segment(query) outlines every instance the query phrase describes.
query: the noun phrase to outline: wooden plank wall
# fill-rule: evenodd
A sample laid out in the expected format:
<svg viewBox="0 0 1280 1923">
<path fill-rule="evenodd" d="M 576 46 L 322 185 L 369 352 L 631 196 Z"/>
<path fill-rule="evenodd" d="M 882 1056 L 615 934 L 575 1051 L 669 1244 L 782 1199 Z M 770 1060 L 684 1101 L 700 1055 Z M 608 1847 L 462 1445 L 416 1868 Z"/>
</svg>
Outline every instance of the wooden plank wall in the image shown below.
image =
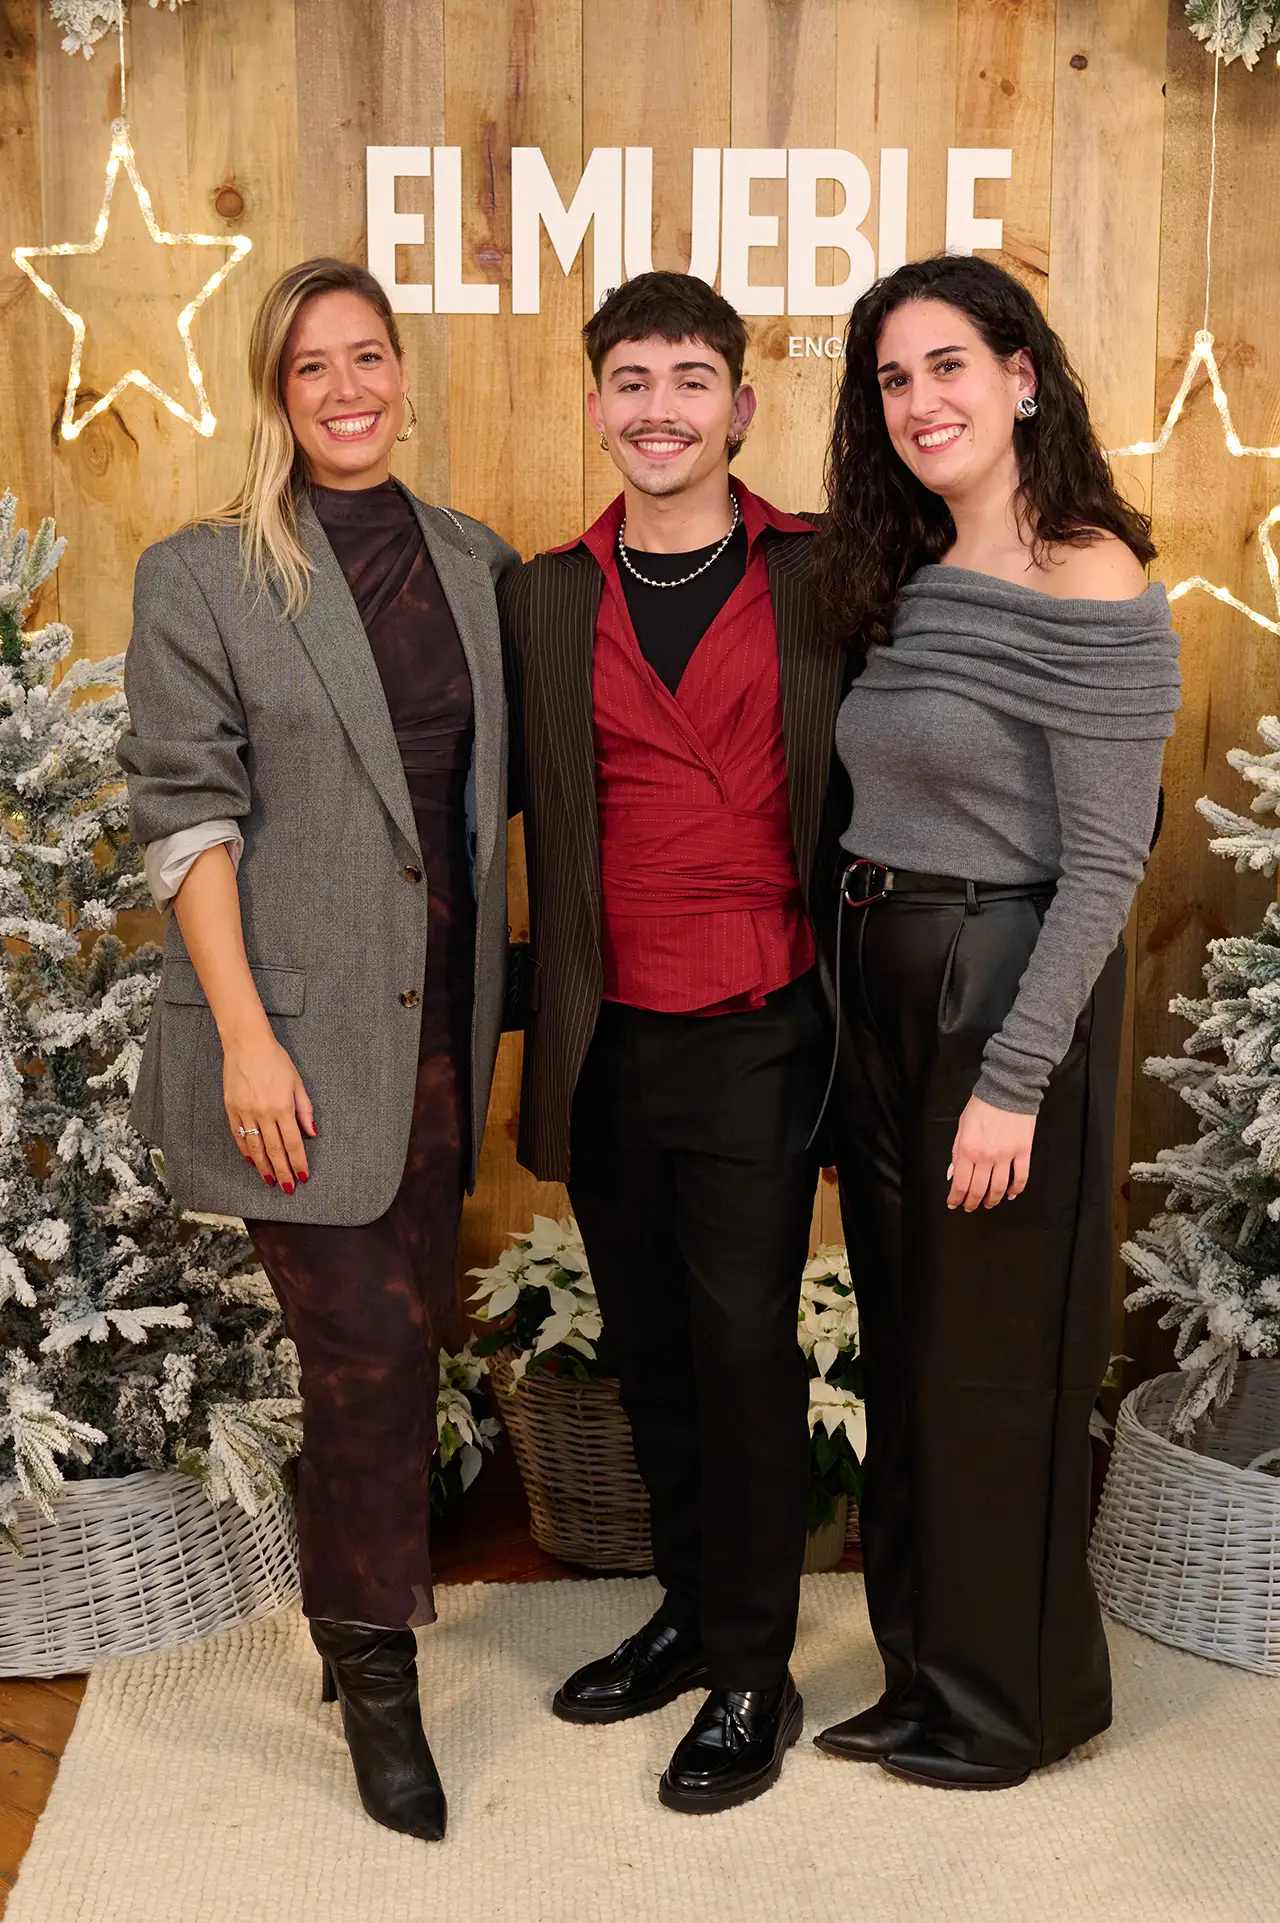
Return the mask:
<svg viewBox="0 0 1280 1923">
<path fill-rule="evenodd" d="M 317 251 L 365 257 L 365 145 L 451 143 L 462 147 L 467 277 L 508 280 L 511 145 L 539 145 L 564 193 L 597 145 L 654 148 L 655 265 L 687 266 L 693 146 L 840 146 L 862 155 L 875 181 L 882 147 L 910 149 L 909 253 L 935 250 L 943 241 L 947 148 L 1010 145 L 1013 178 L 980 186 L 977 212 L 1004 219 L 1003 262 L 1035 291 L 1082 369 L 1107 443 L 1147 437 L 1170 401 L 1201 313 L 1212 63 L 1189 37 L 1174 0 L 766 0 L 491 0 L 479 11 L 466 0 L 199 0 L 177 13 L 133 7 L 131 105 L 139 165 L 167 227 L 250 233 L 255 251 L 199 317 L 196 337 L 219 429 L 205 442 L 134 389 L 72 444 L 56 439 L 69 330 L 8 262 L 12 245 L 88 236 L 96 215 L 119 80 L 110 42 L 89 61 L 64 56 L 42 0 L 0 0 L 0 482 L 14 486 L 27 524 L 52 511 L 72 548 L 47 598 L 94 656 L 126 644 L 133 567 L 140 548 L 230 493 L 243 457 L 247 414 L 241 373 L 254 303 L 280 268 Z M 483 517 L 527 552 L 569 537 L 611 497 L 614 473 L 583 424 L 584 373 L 576 339 L 591 297 L 581 263 L 563 277 L 546 246 L 540 315 L 402 317 L 421 429 L 397 460 L 411 487 Z M 1275 643 L 1229 610 L 1197 596 L 1180 603 L 1188 700 L 1167 765 L 1168 825 L 1132 919 L 1131 1059 L 1122 1090 L 1119 1165 L 1187 1132 L 1179 1105 L 1140 1077 L 1141 1057 L 1181 1039 L 1164 1008 L 1174 990 L 1194 987 L 1206 937 L 1256 922 L 1268 890 L 1208 856 L 1194 798 L 1238 795 L 1221 757 L 1275 701 Z M 1266 63 L 1222 73 L 1213 316 L 1239 429 L 1250 443 L 1280 440 L 1280 356 L 1269 341 L 1279 273 L 1253 213 L 1280 191 L 1280 153 L 1272 137 L 1280 76 Z M 1277 485 L 1266 462 L 1229 459 L 1207 389 L 1198 389 L 1166 454 L 1124 466 L 1126 486 L 1154 512 L 1164 579 L 1201 572 L 1266 607 L 1267 579 L 1253 532 Z M 102 255 L 58 264 L 58 286 L 91 317 L 82 379 L 86 398 L 138 361 L 182 391 L 172 306 L 197 287 L 206 261 L 150 246 L 125 188 Z M 818 501 L 835 365 L 789 357 L 788 335 L 838 332 L 838 318 L 755 321 L 751 365 L 762 407 L 739 471 L 787 506 Z M 519 1044 L 504 1042 L 478 1193 L 466 1214 L 463 1262 L 487 1258 L 531 1211 L 562 1206 L 513 1161 Z M 1124 1343 L 1144 1372 L 1164 1355 L 1151 1329 L 1129 1329 Z M 1117 1231 L 1150 1207 L 1117 1182 Z M 814 1233 L 838 1234 L 833 1191 L 823 1188 Z M 782 182 L 756 187 L 755 211 L 783 212 Z M 399 205 L 428 210 L 430 183 L 403 181 Z M 754 279 L 782 279 L 781 251 L 752 257 Z M 524 916 L 518 841 L 513 853 L 513 922 Z M 213 202 L 230 187 L 244 211 L 222 220 Z M 430 265 L 408 249 L 403 272 L 430 279 Z"/>
</svg>

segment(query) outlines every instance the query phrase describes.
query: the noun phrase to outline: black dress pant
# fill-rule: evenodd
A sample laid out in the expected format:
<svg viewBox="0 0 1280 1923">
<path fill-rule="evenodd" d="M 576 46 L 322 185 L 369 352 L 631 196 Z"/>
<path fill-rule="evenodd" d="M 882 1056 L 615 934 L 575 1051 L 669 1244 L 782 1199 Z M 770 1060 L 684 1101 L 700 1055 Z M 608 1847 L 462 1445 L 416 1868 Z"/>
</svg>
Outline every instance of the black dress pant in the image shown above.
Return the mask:
<svg viewBox="0 0 1280 1923">
<path fill-rule="evenodd" d="M 821 1098 L 828 1029 L 811 976 L 772 994 L 760 1010 L 703 1017 L 604 1004 L 574 1099 L 570 1198 L 582 1234 L 651 1510 L 655 1570 L 666 1591 L 663 1614 L 671 1623 L 700 1628 L 713 1688 L 767 1688 L 783 1680 L 794 1638 L 805 1536 L 809 1453 L 807 1369 L 797 1342 L 798 1299 L 816 1183 L 817 1158 L 804 1147 Z"/>
<path fill-rule="evenodd" d="M 1107 1727 L 1111 1712 L 1107 1643 L 1086 1563 L 1091 1473 L 1089 1418 L 1108 1358 L 1113 1117 L 1125 975 L 1122 948 L 1112 954 L 1079 1017 L 1068 1053 L 1052 1075 L 1037 1122 L 1027 1188 L 1016 1200 L 970 1213 L 945 1207 L 955 1126 L 977 1080 L 984 1046 L 1010 1009 L 1053 888 L 992 900 L 887 897 L 844 913 L 840 1055 L 833 1114 L 848 1253 L 859 1307 L 868 1431 L 861 1527 L 868 1602 L 892 1708 L 920 1719 L 940 1747 L 969 1760 L 1016 1769 L 1050 1762 Z"/>
</svg>

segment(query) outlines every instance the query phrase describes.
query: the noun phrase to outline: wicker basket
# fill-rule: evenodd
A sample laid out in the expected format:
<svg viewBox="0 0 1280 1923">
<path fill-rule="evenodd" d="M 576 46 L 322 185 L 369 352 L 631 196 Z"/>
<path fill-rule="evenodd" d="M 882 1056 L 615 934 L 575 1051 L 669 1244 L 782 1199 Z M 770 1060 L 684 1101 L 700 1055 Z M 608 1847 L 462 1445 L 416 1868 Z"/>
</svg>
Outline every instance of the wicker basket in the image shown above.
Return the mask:
<svg viewBox="0 0 1280 1923">
<path fill-rule="evenodd" d="M 0 1549 L 0 1676 L 44 1677 L 83 1669 L 106 1657 L 156 1651 L 252 1620 L 298 1598 L 297 1543 L 291 1504 L 274 1505 L 251 1519 L 234 1503 L 215 1508 L 197 1481 L 173 1470 L 66 1483 L 56 1499 L 56 1521 L 48 1522 L 28 1502 L 20 1504 L 17 1528 L 23 1555 Z"/>
<path fill-rule="evenodd" d="M 507 1428 L 529 1504 L 533 1537 L 540 1547 L 561 1559 L 596 1570 L 648 1572 L 652 1569 L 648 1499 L 635 1465 L 630 1428 L 620 1404 L 617 1381 L 608 1379 L 586 1383 L 538 1372 L 513 1388 L 509 1354 L 501 1351 L 490 1359 L 496 1407 Z"/>
<path fill-rule="evenodd" d="M 1114 1447 L 1090 1549 L 1090 1565 L 1102 1605 L 1119 1620 L 1175 1647 L 1264 1674 L 1280 1674 L 1280 1479 L 1250 1465 L 1280 1452 L 1280 1361 L 1243 1362 L 1228 1407 L 1191 1450 L 1168 1439 L 1168 1422 L 1186 1379 L 1175 1371 L 1143 1384 L 1124 1399 L 1117 1421 Z"/>
<path fill-rule="evenodd" d="M 835 1499 L 835 1512 L 830 1522 L 820 1525 L 808 1534 L 802 1570 L 805 1574 L 830 1572 L 837 1568 L 845 1552 L 848 1521 L 849 1498 L 842 1495 Z"/>
</svg>

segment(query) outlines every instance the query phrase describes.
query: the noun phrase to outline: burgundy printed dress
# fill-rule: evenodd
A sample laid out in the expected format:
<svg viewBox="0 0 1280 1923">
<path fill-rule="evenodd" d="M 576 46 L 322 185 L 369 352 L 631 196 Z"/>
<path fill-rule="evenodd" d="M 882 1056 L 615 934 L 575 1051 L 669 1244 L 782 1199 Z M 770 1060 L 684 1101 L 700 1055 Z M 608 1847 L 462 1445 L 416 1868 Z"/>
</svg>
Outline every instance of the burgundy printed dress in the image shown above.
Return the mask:
<svg viewBox="0 0 1280 1923">
<path fill-rule="evenodd" d="M 405 1168 L 397 1194 L 385 1214 L 365 1226 L 336 1226 L 253 1220 L 246 1224 L 301 1358 L 305 1429 L 297 1480 L 303 1606 L 308 1616 L 397 1628 L 433 1621 L 429 1533 L 429 1478 L 434 1446 L 441 1327 L 453 1297 L 456 1250 L 470 1129 L 469 1074 L 474 968 L 475 908 L 466 837 L 465 796 L 473 738 L 472 684 L 457 631 L 411 505 L 392 482 L 355 492 L 313 488 L 312 501 L 356 602 L 382 682 L 416 818 L 428 904 L 428 936 L 416 1094 Z"/>
</svg>

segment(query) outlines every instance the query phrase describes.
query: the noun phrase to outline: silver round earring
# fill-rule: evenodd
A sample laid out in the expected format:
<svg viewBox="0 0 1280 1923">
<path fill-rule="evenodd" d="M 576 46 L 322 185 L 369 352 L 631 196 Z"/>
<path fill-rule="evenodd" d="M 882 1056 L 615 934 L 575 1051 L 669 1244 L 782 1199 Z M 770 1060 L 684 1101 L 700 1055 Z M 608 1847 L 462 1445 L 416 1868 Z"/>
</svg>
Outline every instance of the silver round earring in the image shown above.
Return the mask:
<svg viewBox="0 0 1280 1923">
<path fill-rule="evenodd" d="M 408 426 L 396 436 L 396 440 L 402 443 L 410 440 L 417 426 L 416 410 L 410 396 L 407 391 L 403 397 L 410 416 Z"/>
<path fill-rule="evenodd" d="M 1038 413 L 1038 403 L 1034 396 L 1027 395 L 1020 398 L 1016 403 L 1015 412 L 1018 418 L 1022 420 L 1030 420 Z"/>
</svg>

